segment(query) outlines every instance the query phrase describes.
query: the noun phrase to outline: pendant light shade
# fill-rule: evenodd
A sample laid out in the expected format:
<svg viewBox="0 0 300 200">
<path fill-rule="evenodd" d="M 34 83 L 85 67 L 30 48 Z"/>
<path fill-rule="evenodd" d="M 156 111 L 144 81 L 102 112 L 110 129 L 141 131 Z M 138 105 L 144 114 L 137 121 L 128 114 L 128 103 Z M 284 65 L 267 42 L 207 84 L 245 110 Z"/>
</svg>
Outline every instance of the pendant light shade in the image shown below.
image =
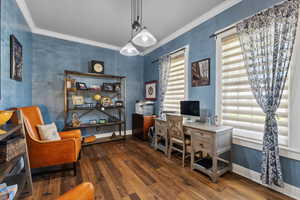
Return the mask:
<svg viewBox="0 0 300 200">
<path fill-rule="evenodd" d="M 127 56 L 136 56 L 140 54 L 140 53 L 136 48 L 131 42 L 128 42 L 120 51 L 121 54 Z"/>
<path fill-rule="evenodd" d="M 139 46 L 144 47 L 149 47 L 155 45 L 157 43 L 157 39 L 145 28 L 143 28 L 132 40 L 133 43 Z"/>
<path fill-rule="evenodd" d="M 135 47 L 137 46 L 144 47 L 144 48 L 149 47 L 157 43 L 157 39 L 143 26 L 142 7 L 142 0 L 131 0 L 131 36 L 130 40 L 120 51 L 121 54 L 127 56 L 136 56 L 140 54 L 139 50 Z M 138 33 L 137 34 L 133 37 L 134 33 Z"/>
</svg>

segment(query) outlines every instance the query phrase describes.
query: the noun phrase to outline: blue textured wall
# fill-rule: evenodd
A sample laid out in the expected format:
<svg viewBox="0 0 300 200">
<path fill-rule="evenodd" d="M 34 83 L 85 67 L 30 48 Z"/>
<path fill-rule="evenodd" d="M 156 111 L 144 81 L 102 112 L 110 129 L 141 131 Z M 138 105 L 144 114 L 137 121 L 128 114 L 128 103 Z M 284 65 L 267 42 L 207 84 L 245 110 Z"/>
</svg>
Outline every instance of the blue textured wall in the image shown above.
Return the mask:
<svg viewBox="0 0 300 200">
<path fill-rule="evenodd" d="M 0 71 L 1 79 L 1 90 L 0 109 L 5 109 L 15 107 L 31 105 L 32 99 L 31 101 L 32 94 L 31 96 L 32 88 L 31 82 L 32 76 L 31 77 L 32 65 L 32 35 L 28 26 L 22 14 L 16 4 L 15 0 L 1 0 L 1 73 Z M 23 47 L 24 64 L 23 67 L 23 80 L 24 81 L 20 82 L 10 79 L 10 34 L 14 34 L 18 40 L 19 40 Z"/>
<path fill-rule="evenodd" d="M 189 64 L 188 68 L 189 92 L 188 99 L 198 99 L 201 103 L 201 108 L 208 108 L 213 114 L 215 111 L 215 97 L 216 61 L 216 43 L 214 39 L 209 39 L 209 36 L 213 33 L 259 11 L 280 2 L 280 0 L 243 0 L 243 1 L 202 24 L 187 32 L 150 53 L 144 57 L 144 81 L 157 80 L 159 76 L 158 71 L 158 64 L 157 62 L 153 64 L 152 61 L 163 55 L 189 44 Z M 211 85 L 202 87 L 191 87 L 191 62 L 202 59 L 207 58 L 207 57 L 211 58 Z M 234 162 L 244 167 L 260 172 L 261 160 L 261 152 L 256 150 L 237 145 L 234 145 L 233 152 L 234 158 Z M 300 161 L 298 161 L 282 157 L 281 160 L 285 182 L 300 187 Z"/>
<path fill-rule="evenodd" d="M 82 44 L 58 39 L 39 35 L 33 34 L 33 54 L 32 77 L 32 94 L 33 104 L 38 105 L 43 105 L 48 108 L 49 113 L 48 117 L 49 121 L 56 121 L 59 126 L 62 127 L 63 113 L 63 107 L 64 101 L 63 96 L 63 76 L 64 70 L 70 70 L 84 72 L 88 72 L 88 62 L 92 60 L 99 60 L 105 62 L 105 73 L 109 74 L 127 76 L 127 128 L 131 130 L 131 115 L 134 111 L 134 105 L 136 100 L 143 98 L 143 57 L 126 57 L 119 54 L 119 52 L 111 50 Z"/>
</svg>

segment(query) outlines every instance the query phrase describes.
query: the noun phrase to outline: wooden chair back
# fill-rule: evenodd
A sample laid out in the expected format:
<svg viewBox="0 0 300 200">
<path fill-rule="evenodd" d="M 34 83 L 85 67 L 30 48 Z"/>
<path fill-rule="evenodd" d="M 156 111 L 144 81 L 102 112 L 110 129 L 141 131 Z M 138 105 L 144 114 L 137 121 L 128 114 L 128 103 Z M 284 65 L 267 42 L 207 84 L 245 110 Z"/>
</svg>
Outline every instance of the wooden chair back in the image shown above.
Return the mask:
<svg viewBox="0 0 300 200">
<path fill-rule="evenodd" d="M 172 115 L 168 115 L 166 116 L 167 120 L 168 133 L 170 137 L 171 138 L 175 138 L 180 140 L 184 140 L 183 123 L 183 117 L 181 116 Z"/>
</svg>

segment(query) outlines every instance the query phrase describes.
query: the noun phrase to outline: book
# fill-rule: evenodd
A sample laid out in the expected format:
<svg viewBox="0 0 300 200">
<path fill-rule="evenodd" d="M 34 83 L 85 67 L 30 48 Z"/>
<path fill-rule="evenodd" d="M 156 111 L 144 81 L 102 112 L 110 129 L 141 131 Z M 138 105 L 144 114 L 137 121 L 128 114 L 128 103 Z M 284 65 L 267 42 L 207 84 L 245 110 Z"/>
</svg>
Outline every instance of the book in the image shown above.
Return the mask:
<svg viewBox="0 0 300 200">
<path fill-rule="evenodd" d="M 9 186 L 8 187 L 6 183 L 2 183 L 4 184 L 0 184 L 0 200 L 13 200 L 17 192 L 18 188 L 17 184 Z"/>
</svg>

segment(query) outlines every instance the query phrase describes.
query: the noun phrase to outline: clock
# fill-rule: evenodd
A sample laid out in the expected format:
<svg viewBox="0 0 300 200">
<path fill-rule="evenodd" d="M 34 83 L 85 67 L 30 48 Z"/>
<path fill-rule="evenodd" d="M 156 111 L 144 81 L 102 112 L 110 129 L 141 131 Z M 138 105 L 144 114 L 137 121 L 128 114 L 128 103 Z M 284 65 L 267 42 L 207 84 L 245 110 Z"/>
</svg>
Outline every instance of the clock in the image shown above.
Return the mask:
<svg viewBox="0 0 300 200">
<path fill-rule="evenodd" d="M 104 62 L 102 61 L 98 61 L 92 60 L 91 62 L 90 73 L 93 73 L 104 74 Z"/>
</svg>

